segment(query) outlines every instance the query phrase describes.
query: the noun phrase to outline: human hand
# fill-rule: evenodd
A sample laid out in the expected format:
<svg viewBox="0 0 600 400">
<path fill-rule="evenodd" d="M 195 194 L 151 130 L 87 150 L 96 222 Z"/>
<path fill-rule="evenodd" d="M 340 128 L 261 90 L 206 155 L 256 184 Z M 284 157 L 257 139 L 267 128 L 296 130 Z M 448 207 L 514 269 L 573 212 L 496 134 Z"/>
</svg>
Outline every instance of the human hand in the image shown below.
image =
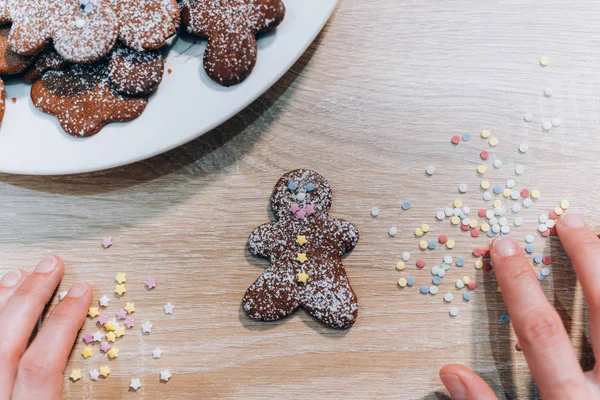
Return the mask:
<svg viewBox="0 0 600 400">
<path fill-rule="evenodd" d="M 92 290 L 86 283 L 80 282 L 74 284 L 64 299 L 55 307 L 30 345 L 29 340 L 45 307 L 62 278 L 64 271 L 64 263 L 59 257 L 45 257 L 31 274 L 21 270 L 9 272 L 0 279 L 0 325 L 3 331 L 0 337 L 0 400 L 19 399 L 53 399 L 60 398 L 63 387 L 63 372 L 78 332 L 84 323 L 88 309 L 92 300 Z"/>
<path fill-rule="evenodd" d="M 543 293 L 536 276 L 519 245 L 508 236 L 495 238 L 490 247 L 490 251 L 496 277 L 521 348 L 543 399 L 600 399 L 600 366 L 589 372 L 583 372 L 578 361 L 567 333 L 557 312 L 547 300 Z M 593 344 L 595 358 L 600 361 L 600 240 L 579 215 L 573 214 L 564 214 L 556 224 L 559 237 L 572 263 L 589 305 L 590 336 Z M 489 386 L 476 374 L 465 366 L 449 364 L 440 369 L 440 377 L 454 400 L 491 400 L 497 398 Z"/>
</svg>

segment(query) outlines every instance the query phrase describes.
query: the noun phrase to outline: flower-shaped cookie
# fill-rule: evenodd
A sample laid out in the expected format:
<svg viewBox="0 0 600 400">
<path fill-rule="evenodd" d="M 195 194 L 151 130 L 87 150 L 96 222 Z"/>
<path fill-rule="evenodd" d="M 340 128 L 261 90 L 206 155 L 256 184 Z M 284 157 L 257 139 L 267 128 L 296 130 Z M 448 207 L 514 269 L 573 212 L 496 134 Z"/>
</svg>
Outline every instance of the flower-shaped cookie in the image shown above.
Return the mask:
<svg viewBox="0 0 600 400">
<path fill-rule="evenodd" d="M 34 57 L 32 66 L 24 72 L 21 77 L 26 82 L 32 83 L 41 78 L 44 73 L 50 70 L 63 70 L 70 64 L 51 47 L 48 47 Z"/>
<path fill-rule="evenodd" d="M 206 72 L 213 80 L 222 85 L 229 86 L 243 81 L 251 72 L 255 65 L 257 56 L 257 46 L 255 34 L 272 30 L 280 24 L 285 15 L 285 6 L 281 0 L 182 0 L 182 22 L 189 33 L 209 39 L 204 56 L 204 68 Z"/>
<path fill-rule="evenodd" d="M 139 52 L 123 46 L 119 46 L 111 53 L 109 65 L 109 80 L 112 88 L 123 95 L 134 96 L 145 96 L 155 91 L 162 80 L 164 71 L 164 61 L 162 55 L 159 50 L 155 50 L 144 52 Z"/>
<path fill-rule="evenodd" d="M 44 74 L 42 78 L 34 83 L 31 89 L 31 97 L 35 106 L 42 111 L 56 116 L 64 130 L 69 134 L 75 136 L 90 136 L 99 132 L 105 124 L 112 122 L 123 122 L 135 119 L 143 112 L 147 104 L 146 97 L 130 97 L 119 95 L 109 85 L 107 62 L 98 64 L 84 65 L 75 64 L 62 71 L 50 71 Z"/>
<path fill-rule="evenodd" d="M 22 56 L 10 50 L 8 43 L 8 37 L 10 29 L 10 26 L 0 27 L 0 75 L 11 75 L 19 73 L 26 69 L 33 61 L 32 57 Z"/>
</svg>

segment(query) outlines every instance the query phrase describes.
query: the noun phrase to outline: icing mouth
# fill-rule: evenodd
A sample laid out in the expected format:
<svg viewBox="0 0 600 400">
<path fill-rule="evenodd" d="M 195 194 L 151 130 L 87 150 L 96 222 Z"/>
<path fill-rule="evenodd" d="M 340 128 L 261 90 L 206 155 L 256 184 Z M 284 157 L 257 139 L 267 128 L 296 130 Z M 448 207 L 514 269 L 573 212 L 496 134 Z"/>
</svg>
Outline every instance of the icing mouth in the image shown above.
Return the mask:
<svg viewBox="0 0 600 400">
<path fill-rule="evenodd" d="M 312 204 L 308 204 L 303 208 L 301 208 L 299 204 L 295 203 L 292 203 L 289 209 L 291 213 L 295 215 L 297 219 L 303 219 L 308 216 L 314 214 L 315 212 L 314 208 Z"/>
</svg>

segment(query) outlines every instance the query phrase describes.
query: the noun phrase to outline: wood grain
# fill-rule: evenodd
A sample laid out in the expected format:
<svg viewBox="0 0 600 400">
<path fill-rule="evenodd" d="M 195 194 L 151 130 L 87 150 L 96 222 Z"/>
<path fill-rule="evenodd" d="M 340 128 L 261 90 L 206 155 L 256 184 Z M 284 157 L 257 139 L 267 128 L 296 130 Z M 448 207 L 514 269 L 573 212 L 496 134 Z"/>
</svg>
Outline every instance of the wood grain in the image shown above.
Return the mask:
<svg viewBox="0 0 600 400">
<path fill-rule="evenodd" d="M 68 263 L 61 291 L 79 279 L 93 284 L 96 299 L 113 291 L 116 271 L 128 273 L 128 292 L 123 299 L 112 298 L 111 313 L 127 300 L 136 302 L 138 325 L 146 319 L 156 324 L 153 333 L 144 337 L 136 327 L 120 340 L 121 357 L 110 362 L 97 350 L 88 361 L 81 358 L 82 341 L 77 342 L 67 369 L 110 365 L 114 373 L 106 380 L 66 382 L 64 397 L 94 399 L 280 398 L 378 398 L 429 399 L 444 398 L 437 370 L 448 362 L 468 364 L 490 383 L 502 400 L 539 397 L 510 326 L 498 322 L 505 310 L 492 276 L 474 269 L 470 249 L 487 244 L 485 238 L 473 240 L 448 223 L 436 223 L 434 214 L 458 197 L 457 184 L 466 182 L 471 190 L 461 197 L 475 210 L 485 205 L 478 190 L 478 153 L 487 146 L 477 133 L 487 127 L 501 140 L 493 155 L 505 163 L 501 169 L 491 168 L 486 177 L 494 184 L 515 178 L 518 187 L 538 188 L 543 194 L 531 209 L 522 211 L 526 224 L 512 232 L 519 238 L 534 230 L 537 216 L 552 209 L 565 197 L 594 227 L 600 224 L 597 170 L 600 96 L 598 78 L 600 11 L 594 2 L 511 0 L 484 2 L 469 0 L 453 1 L 343 0 L 329 23 L 299 62 L 269 91 L 234 118 L 194 142 L 150 160 L 106 172 L 64 177 L 0 176 L 3 210 L 0 214 L 0 274 L 17 267 L 31 268 L 44 254 L 60 254 Z M 343 261 L 359 299 L 359 320 L 349 332 L 327 330 L 300 311 L 281 323 L 263 324 L 248 320 L 239 307 L 244 292 L 267 264 L 246 251 L 246 239 L 253 228 L 273 217 L 268 208 L 269 193 L 280 175 L 297 167 L 310 167 L 326 177 L 334 189 L 333 215 L 355 222 L 361 233 L 360 245 Z M 413 231 L 422 221 L 432 225 L 431 239 L 444 232 L 459 243 L 452 252 L 439 248 L 421 255 L 431 267 L 446 254 L 467 256 L 467 266 L 450 270 L 440 292 L 453 291 L 461 314 L 450 318 L 441 296 L 421 296 L 416 288 L 400 290 L 396 279 L 410 273 L 420 286 L 432 279 L 428 270 L 417 271 L 413 264 L 402 274 L 393 268 L 403 250 L 419 255 Z M 552 275 L 541 285 L 560 313 L 585 366 L 592 363 L 587 325 L 587 306 L 558 240 L 535 240 L 535 252 L 554 256 Z M 480 282 L 470 303 L 463 303 L 451 282 L 466 274 Z M 452 135 L 471 131 L 474 140 L 455 147 L 448 142 Z M 544 134 L 542 121 L 560 116 L 563 125 Z M 141 377 L 143 386 L 136 394 L 127 390 L 130 377 Z M 159 370 L 167 367 L 174 376 L 168 384 L 159 383 Z M 166 350 L 161 360 L 151 360 L 150 351 L 157 345 Z M 114 236 L 114 246 L 106 250 L 99 246 L 102 236 Z M 161 308 L 168 300 L 176 306 L 174 316 L 165 316 Z M 160 286 L 147 292 L 142 283 L 152 275 Z M 426 178 L 423 170 L 430 164 L 438 168 L 434 177 Z M 521 142 L 528 142 L 531 150 L 523 156 L 516 149 Z M 517 164 L 525 166 L 525 175 L 516 178 L 512 171 Z M 544 69 L 537 63 L 542 54 L 548 56 L 551 64 Z M 368 215 L 372 205 L 382 210 L 377 219 Z M 394 239 L 386 234 L 392 224 L 400 230 Z M 406 199 L 414 206 L 404 213 L 399 206 Z M 525 111 L 535 115 L 532 123 L 522 121 Z M 550 99 L 541 94 L 547 86 L 555 92 Z M 93 321 L 87 321 L 84 331 L 95 331 Z"/>
</svg>

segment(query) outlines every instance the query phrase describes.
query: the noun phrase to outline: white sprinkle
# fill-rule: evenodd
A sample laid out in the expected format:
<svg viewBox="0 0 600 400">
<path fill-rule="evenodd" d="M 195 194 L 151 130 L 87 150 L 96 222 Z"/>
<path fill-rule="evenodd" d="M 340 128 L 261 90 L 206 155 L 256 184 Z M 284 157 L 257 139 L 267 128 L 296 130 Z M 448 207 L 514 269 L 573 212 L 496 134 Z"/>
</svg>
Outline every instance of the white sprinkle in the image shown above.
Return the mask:
<svg viewBox="0 0 600 400">
<path fill-rule="evenodd" d="M 444 211 L 438 211 L 436 214 L 436 218 L 441 221 L 445 219 L 446 215 L 445 215 Z"/>
<path fill-rule="evenodd" d="M 451 264 L 453 260 L 452 256 L 446 255 L 443 259 L 444 263 Z"/>
<path fill-rule="evenodd" d="M 542 224 L 544 224 L 546 223 L 548 219 L 548 215 L 542 214 L 538 217 L 538 222 Z"/>
<path fill-rule="evenodd" d="M 432 285 L 429 290 L 429 293 L 433 295 L 437 294 L 439 291 L 438 287 L 434 285 Z"/>
<path fill-rule="evenodd" d="M 524 167 L 519 165 L 515 168 L 515 172 L 518 176 L 519 175 L 523 174 L 524 170 Z"/>
<path fill-rule="evenodd" d="M 522 217 L 516 217 L 514 220 L 514 225 L 517 226 L 517 227 L 522 225 L 523 221 Z"/>
<path fill-rule="evenodd" d="M 459 290 L 460 289 L 464 288 L 464 282 L 460 279 L 459 278 L 456 282 L 456 286 Z"/>
<path fill-rule="evenodd" d="M 453 211 L 453 215 L 456 216 L 457 216 L 461 217 L 463 214 L 463 212 L 461 208 L 455 208 Z"/>
<path fill-rule="evenodd" d="M 499 221 L 498 220 L 496 217 L 491 217 L 493 218 L 489 219 L 489 223 L 490 225 L 494 225 L 498 224 Z"/>
<path fill-rule="evenodd" d="M 544 121 L 542 125 L 542 127 L 545 131 L 549 131 L 552 127 L 551 121 Z"/>
<path fill-rule="evenodd" d="M 546 267 L 541 270 L 541 274 L 544 276 L 546 276 L 550 275 L 550 269 Z"/>
<path fill-rule="evenodd" d="M 442 265 L 442 269 L 444 270 L 448 270 L 450 268 L 450 264 L 443 262 Z"/>
<path fill-rule="evenodd" d="M 494 219 L 494 211 L 492 210 L 487 210 L 486 213 L 486 218 L 490 219 L 490 221 L 493 217 Z"/>
<path fill-rule="evenodd" d="M 496 224 L 492 226 L 492 230 L 494 233 L 498 233 L 502 230 L 501 229 L 500 225 Z"/>
<path fill-rule="evenodd" d="M 463 183 L 461 184 L 459 184 L 458 189 L 460 193 L 466 193 L 468 189 L 467 185 Z"/>
<path fill-rule="evenodd" d="M 530 244 L 531 242 L 532 244 L 534 240 L 534 236 L 532 234 L 528 234 L 527 236 L 526 234 L 525 241 Z"/>
<path fill-rule="evenodd" d="M 527 143 L 521 143 L 519 147 L 519 152 L 523 153 L 527 153 L 529 148 Z"/>
<path fill-rule="evenodd" d="M 444 277 L 446 273 L 446 269 L 444 267 L 448 264 L 444 264 L 442 268 L 439 269 L 437 275 L 441 278 L 443 278 Z"/>
<path fill-rule="evenodd" d="M 430 165 L 426 167 L 426 174 L 430 176 L 432 176 L 435 172 L 435 167 Z"/>
<path fill-rule="evenodd" d="M 498 168 L 497 169 L 501 168 L 502 164 L 502 161 L 499 159 L 495 159 L 493 162 L 493 164 L 494 168 Z"/>
<path fill-rule="evenodd" d="M 438 275 L 438 273 L 440 269 L 439 267 L 435 266 L 431 268 L 431 272 L 434 276 Z"/>
<path fill-rule="evenodd" d="M 521 209 L 521 206 L 518 204 L 514 204 L 512 207 L 512 212 L 515 213 L 519 213 Z"/>
<path fill-rule="evenodd" d="M 470 225 L 471 221 L 469 218 L 464 218 L 463 220 L 462 218 L 461 224 L 464 225 Z"/>
<path fill-rule="evenodd" d="M 548 228 L 546 224 L 542 224 L 538 225 L 538 231 L 541 233 L 545 232 L 549 229 Z"/>
<path fill-rule="evenodd" d="M 508 188 L 513 188 L 515 185 L 515 181 L 511 179 L 509 179 L 508 181 L 507 179 L 506 186 Z"/>
<path fill-rule="evenodd" d="M 403 252 L 402 256 L 402 260 L 405 261 L 405 262 L 410 260 L 411 256 L 409 252 Z"/>
<path fill-rule="evenodd" d="M 500 228 L 501 233 L 506 234 L 508 234 L 510 232 L 510 228 L 507 226 L 501 226 L 501 230 Z"/>
<path fill-rule="evenodd" d="M 523 205 L 526 209 L 527 208 L 531 207 L 532 203 L 532 200 L 530 198 L 526 198 L 525 200 L 524 198 Z"/>
<path fill-rule="evenodd" d="M 557 222 L 551 219 L 548 219 L 546 223 L 546 226 L 550 229 L 554 227 L 556 223 Z"/>
<path fill-rule="evenodd" d="M 468 215 L 469 214 L 471 210 L 469 209 L 471 208 L 465 205 L 462 208 L 463 213 L 466 215 Z"/>
<path fill-rule="evenodd" d="M 454 209 L 449 207 L 446 207 L 445 210 L 445 215 L 449 217 L 453 215 Z"/>
<path fill-rule="evenodd" d="M 488 201 L 490 201 L 492 197 L 490 193 L 488 192 L 484 192 L 482 196 L 483 200 Z"/>
<path fill-rule="evenodd" d="M 446 293 L 444 296 L 444 301 L 449 303 L 450 302 L 454 299 L 453 294 L 451 293 Z"/>
<path fill-rule="evenodd" d="M 301 202 L 305 200 L 306 195 L 307 194 L 303 192 L 296 194 L 296 199 Z"/>
<path fill-rule="evenodd" d="M 390 227 L 388 231 L 388 234 L 392 237 L 394 237 L 397 233 L 397 228 L 395 227 Z"/>
<path fill-rule="evenodd" d="M 533 118 L 533 115 L 530 113 L 526 113 L 524 116 L 524 120 L 527 122 L 531 122 Z"/>
<path fill-rule="evenodd" d="M 81 29 L 85 27 L 86 23 L 86 21 L 82 19 L 79 18 L 75 20 L 74 24 L 76 28 Z"/>
<path fill-rule="evenodd" d="M 517 191 L 513 191 L 511 194 L 511 199 L 516 200 L 518 200 L 520 197 L 520 193 Z"/>
<path fill-rule="evenodd" d="M 504 226 L 508 225 L 508 221 L 506 217 L 501 217 L 499 220 L 499 224 L 502 226 Z"/>
<path fill-rule="evenodd" d="M 373 217 L 377 217 L 379 214 L 379 209 L 377 207 L 373 207 L 371 210 L 371 214 Z"/>
<path fill-rule="evenodd" d="M 551 97 L 553 93 L 552 89 L 550 88 L 545 88 L 544 91 L 544 95 L 547 97 Z"/>
<path fill-rule="evenodd" d="M 452 317 L 456 317 L 458 315 L 459 311 L 457 307 L 451 307 L 449 311 L 449 312 Z"/>
<path fill-rule="evenodd" d="M 557 127 L 559 127 L 561 124 L 562 120 L 559 118 L 553 118 L 551 121 L 552 126 Z"/>
</svg>

